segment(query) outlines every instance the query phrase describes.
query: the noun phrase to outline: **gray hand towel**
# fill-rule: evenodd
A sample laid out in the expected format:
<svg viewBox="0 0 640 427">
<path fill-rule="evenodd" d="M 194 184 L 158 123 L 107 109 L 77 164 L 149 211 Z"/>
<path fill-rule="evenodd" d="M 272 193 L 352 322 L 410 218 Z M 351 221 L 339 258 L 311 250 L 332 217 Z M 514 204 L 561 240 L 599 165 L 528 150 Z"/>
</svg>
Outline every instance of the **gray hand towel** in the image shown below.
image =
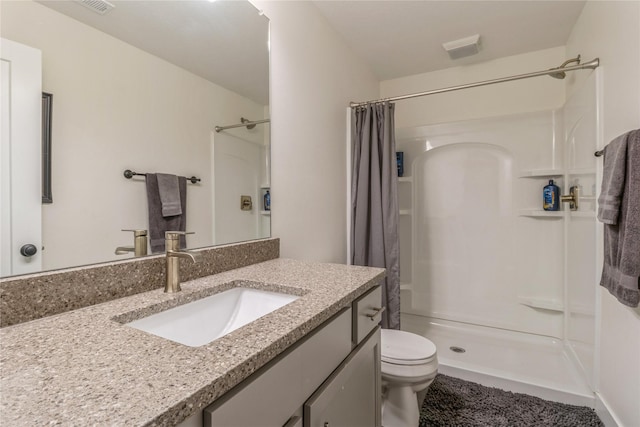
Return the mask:
<svg viewBox="0 0 640 427">
<path fill-rule="evenodd" d="M 598 219 L 604 223 L 604 262 L 601 284 L 623 304 L 632 307 L 637 307 L 640 302 L 640 130 L 634 130 L 613 140 L 604 150 L 604 167 L 602 188 L 599 203 Z"/>
<path fill-rule="evenodd" d="M 178 184 L 178 177 L 174 175 L 158 173 L 157 175 L 158 187 L 162 209 L 162 213 L 163 217 L 173 216 L 182 214 L 180 196 L 180 192 Z"/>
<path fill-rule="evenodd" d="M 607 145 L 604 150 L 603 171 L 603 178 L 602 182 L 601 193 L 598 199 L 598 218 L 602 223 L 609 224 L 617 224 L 620 211 L 620 206 L 622 199 L 625 186 L 625 182 L 627 155 L 627 133 L 616 138 Z"/>
<path fill-rule="evenodd" d="M 151 253 L 165 252 L 165 231 L 186 231 L 186 178 L 182 177 L 178 177 L 178 183 L 180 198 L 180 202 L 182 214 L 168 217 L 164 217 L 162 211 L 162 206 L 158 184 L 158 179 L 157 174 L 149 173 L 146 176 L 146 186 L 148 203 L 149 225 L 149 233 Z M 186 236 L 180 236 L 180 248 L 186 248 Z"/>
</svg>

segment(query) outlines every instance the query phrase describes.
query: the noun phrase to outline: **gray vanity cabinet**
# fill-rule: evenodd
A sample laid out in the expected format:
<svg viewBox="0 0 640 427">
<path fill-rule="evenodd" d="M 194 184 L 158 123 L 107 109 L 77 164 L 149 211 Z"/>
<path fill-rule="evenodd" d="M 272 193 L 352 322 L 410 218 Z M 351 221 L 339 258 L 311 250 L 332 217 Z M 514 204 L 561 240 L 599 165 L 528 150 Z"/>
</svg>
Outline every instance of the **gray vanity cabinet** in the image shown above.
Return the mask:
<svg viewBox="0 0 640 427">
<path fill-rule="evenodd" d="M 351 307 L 342 311 L 284 353 L 276 358 L 204 410 L 204 427 L 235 427 L 268 426 L 280 427 L 286 424 L 304 402 L 351 352 Z"/>
<path fill-rule="evenodd" d="M 380 337 L 379 326 L 361 343 L 329 378 L 311 397 L 304 405 L 304 427 L 369 427 L 381 425 L 380 414 Z"/>
<path fill-rule="evenodd" d="M 250 427 L 254 426 L 293 427 L 325 427 L 329 426 L 376 427 L 381 426 L 380 401 L 381 397 L 379 309 L 381 297 L 380 287 L 376 287 L 299 341 L 290 348 L 205 409 L 202 415 L 202 426 L 207 427 Z M 193 423 L 184 422 L 181 427 L 195 425 L 199 422 L 193 416 Z"/>
<path fill-rule="evenodd" d="M 382 312 L 381 303 L 381 287 L 377 286 L 353 302 L 352 307 L 352 341 L 354 348 L 349 355 L 304 404 L 304 427 L 381 427 L 381 358 L 380 329 L 379 324 Z"/>
</svg>

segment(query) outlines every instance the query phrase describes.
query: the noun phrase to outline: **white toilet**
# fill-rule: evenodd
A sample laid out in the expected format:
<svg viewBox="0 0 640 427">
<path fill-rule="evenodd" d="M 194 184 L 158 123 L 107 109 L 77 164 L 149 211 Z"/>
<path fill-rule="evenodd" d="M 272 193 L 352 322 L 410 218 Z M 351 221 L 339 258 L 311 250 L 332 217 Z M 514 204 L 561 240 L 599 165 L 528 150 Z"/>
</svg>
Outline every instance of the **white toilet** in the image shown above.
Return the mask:
<svg viewBox="0 0 640 427">
<path fill-rule="evenodd" d="M 382 418 L 382 427 L 417 427 L 419 423 L 419 410 L 418 393 L 426 389 L 434 379 L 437 373 L 438 364 L 435 345 L 428 339 L 412 333 L 397 330 L 381 329 L 381 365 L 383 389 Z"/>
</svg>

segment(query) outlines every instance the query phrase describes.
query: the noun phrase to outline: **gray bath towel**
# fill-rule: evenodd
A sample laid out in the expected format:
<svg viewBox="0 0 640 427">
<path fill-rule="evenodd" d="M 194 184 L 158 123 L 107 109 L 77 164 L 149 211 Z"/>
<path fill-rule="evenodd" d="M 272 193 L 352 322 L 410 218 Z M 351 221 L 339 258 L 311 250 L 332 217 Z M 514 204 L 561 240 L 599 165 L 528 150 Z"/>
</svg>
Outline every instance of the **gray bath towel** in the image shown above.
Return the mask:
<svg viewBox="0 0 640 427">
<path fill-rule="evenodd" d="M 158 185 L 158 179 L 157 174 L 149 173 L 146 176 L 146 186 L 148 203 L 150 244 L 152 253 L 165 252 L 165 231 L 186 231 L 186 178 L 182 177 L 178 177 L 178 184 L 180 196 L 180 202 L 182 214 L 168 217 L 163 216 L 161 200 Z M 180 236 L 180 248 L 186 248 L 186 240 L 185 236 Z"/>
<path fill-rule="evenodd" d="M 604 148 L 604 164 L 602 188 L 599 201 L 598 219 L 605 224 L 604 231 L 604 263 L 601 284 L 623 304 L 632 307 L 637 307 L 640 302 L 640 130 L 634 130 L 613 140 Z"/>
<path fill-rule="evenodd" d="M 165 217 L 173 216 L 182 214 L 178 177 L 175 175 L 158 173 L 157 175 L 158 187 L 162 209 L 162 215 Z"/>
</svg>

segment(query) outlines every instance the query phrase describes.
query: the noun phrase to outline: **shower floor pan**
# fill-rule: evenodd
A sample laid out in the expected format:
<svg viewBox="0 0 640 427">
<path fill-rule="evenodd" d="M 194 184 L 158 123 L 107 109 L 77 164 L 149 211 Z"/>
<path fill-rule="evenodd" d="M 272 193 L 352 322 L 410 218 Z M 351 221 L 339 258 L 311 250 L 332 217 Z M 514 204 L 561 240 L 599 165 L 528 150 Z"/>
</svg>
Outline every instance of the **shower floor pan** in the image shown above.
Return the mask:
<svg viewBox="0 0 640 427">
<path fill-rule="evenodd" d="M 448 375 L 513 392 L 524 393 L 545 399 L 575 405 L 594 407 L 595 403 L 594 395 L 585 379 L 566 353 L 561 340 L 524 333 L 443 320 L 403 313 L 401 318 L 402 329 L 427 337 L 436 345 L 439 364 L 438 372 Z"/>
</svg>

